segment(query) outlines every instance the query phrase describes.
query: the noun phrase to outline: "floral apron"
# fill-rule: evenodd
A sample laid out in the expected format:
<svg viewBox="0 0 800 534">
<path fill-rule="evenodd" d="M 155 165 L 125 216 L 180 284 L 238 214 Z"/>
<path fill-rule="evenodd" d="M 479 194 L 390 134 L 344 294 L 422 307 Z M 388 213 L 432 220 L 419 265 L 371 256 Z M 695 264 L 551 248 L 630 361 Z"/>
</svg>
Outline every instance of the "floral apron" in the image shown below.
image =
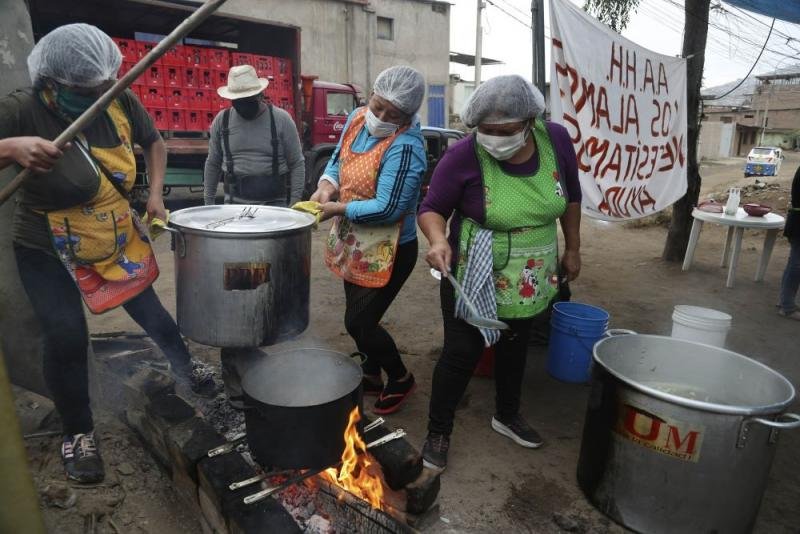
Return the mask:
<svg viewBox="0 0 800 534">
<path fill-rule="evenodd" d="M 329 269 L 340 278 L 359 286 L 375 288 L 384 287 L 389 281 L 393 267 L 403 220 L 387 225 L 357 224 L 342 216 L 336 216 L 333 221 L 326 248 L 325 261 Z M 395 134 L 382 140 L 365 153 L 352 152 L 352 145 L 364 125 L 367 108 L 364 107 L 356 113 L 344 134 L 340 151 L 339 197 L 342 202 L 372 199 L 376 196 L 377 179 L 383 156 L 397 136 L 408 128 L 402 128 Z"/>
<path fill-rule="evenodd" d="M 119 306 L 138 295 L 153 283 L 159 273 L 155 256 L 150 246 L 145 227 L 118 188 L 130 191 L 135 183 L 136 165 L 132 145 L 132 129 L 127 115 L 119 101 L 114 101 L 106 112 L 116 130 L 121 143 L 113 148 L 90 147 L 82 136 L 75 140 L 77 146 L 90 162 L 99 176 L 99 188 L 93 199 L 84 204 L 65 209 L 50 211 L 46 213 L 54 249 L 77 285 L 87 306 L 92 313 L 99 314 Z M 114 179 L 118 185 L 111 184 Z"/>
<path fill-rule="evenodd" d="M 493 273 L 498 317 L 506 319 L 530 318 L 545 310 L 558 291 L 557 265 L 558 261 L 556 220 L 565 212 L 567 203 L 559 177 L 558 165 L 549 135 L 543 122 L 537 120 L 532 130 L 538 151 L 539 169 L 534 176 L 520 177 L 506 174 L 498 162 L 476 142 L 476 151 L 481 167 L 485 198 L 486 221 L 484 228 L 492 230 Z M 474 221 L 465 217 L 459 237 L 459 258 L 456 275 L 461 279 L 469 254 L 472 237 L 481 226 Z"/>
</svg>

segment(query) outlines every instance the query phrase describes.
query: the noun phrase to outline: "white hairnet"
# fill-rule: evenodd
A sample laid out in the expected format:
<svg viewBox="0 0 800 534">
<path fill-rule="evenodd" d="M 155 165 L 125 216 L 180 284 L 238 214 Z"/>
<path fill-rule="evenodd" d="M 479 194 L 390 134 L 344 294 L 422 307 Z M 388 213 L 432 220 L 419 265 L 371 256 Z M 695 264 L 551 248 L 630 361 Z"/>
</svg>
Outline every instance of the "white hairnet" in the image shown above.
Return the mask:
<svg viewBox="0 0 800 534">
<path fill-rule="evenodd" d="M 537 88 L 520 76 L 516 75 L 504 75 L 489 79 L 476 89 L 465 104 L 461 114 L 461 119 L 467 127 L 473 128 L 482 123 L 499 124 L 522 121 L 538 116 L 545 110 L 545 101 L 543 96 Z"/>
<path fill-rule="evenodd" d="M 415 114 L 421 106 L 425 90 L 425 81 L 423 75 L 415 69 L 407 66 L 393 66 L 381 72 L 376 79 L 373 86 L 373 90 L 375 94 L 387 100 L 401 111 L 409 115 Z"/>
<path fill-rule="evenodd" d="M 94 87 L 108 80 L 116 78 L 116 74 L 122 62 L 122 55 L 117 46 L 108 35 L 96 27 L 88 24 L 78 23 L 59 27 L 44 36 L 34 47 L 28 58 L 28 67 L 32 82 L 35 86 L 43 78 L 49 78 L 62 84 L 79 87 Z"/>
</svg>

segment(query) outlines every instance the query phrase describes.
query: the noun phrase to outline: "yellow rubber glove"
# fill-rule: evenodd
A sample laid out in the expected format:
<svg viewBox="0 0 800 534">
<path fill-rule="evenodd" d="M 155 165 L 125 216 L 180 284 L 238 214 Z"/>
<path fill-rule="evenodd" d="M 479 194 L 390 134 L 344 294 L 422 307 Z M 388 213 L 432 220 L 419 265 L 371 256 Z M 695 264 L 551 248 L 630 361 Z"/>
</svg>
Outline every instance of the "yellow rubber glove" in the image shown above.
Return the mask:
<svg viewBox="0 0 800 534">
<path fill-rule="evenodd" d="M 317 224 L 320 222 L 320 218 L 322 214 L 321 203 L 314 201 L 302 201 L 295 203 L 292 207 L 292 209 L 311 214 L 315 217 Z"/>
<path fill-rule="evenodd" d="M 162 234 L 165 232 L 165 228 L 169 220 L 170 211 L 166 209 L 166 221 L 162 220 L 159 218 L 155 218 L 151 221 L 149 217 L 149 213 L 145 213 L 144 217 L 142 219 L 142 223 L 147 227 L 150 234 L 151 239 L 154 240 L 158 238 Z"/>
</svg>

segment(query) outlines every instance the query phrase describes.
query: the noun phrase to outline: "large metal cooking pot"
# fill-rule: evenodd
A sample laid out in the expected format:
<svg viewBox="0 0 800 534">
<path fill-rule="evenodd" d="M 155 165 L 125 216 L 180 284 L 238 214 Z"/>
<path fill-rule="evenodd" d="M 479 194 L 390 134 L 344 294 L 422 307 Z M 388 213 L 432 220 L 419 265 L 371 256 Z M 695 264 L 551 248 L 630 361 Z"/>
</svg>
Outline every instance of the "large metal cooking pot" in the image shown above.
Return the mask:
<svg viewBox="0 0 800 534">
<path fill-rule="evenodd" d="M 800 428 L 800 415 L 784 413 L 796 394 L 788 379 L 764 365 L 739 354 L 721 348 L 668 337 L 645 335 L 627 335 L 603 339 L 595 345 L 593 385 L 587 412 L 578 469 L 579 484 L 593 504 L 615 520 L 636 531 L 651 533 L 738 533 L 752 530 L 775 451 L 779 429 Z"/>
<path fill-rule="evenodd" d="M 177 322 L 184 335 L 199 343 L 221 347 L 255 347 L 273 343 L 302 333 L 308 325 L 311 240 L 311 229 L 315 221 L 311 215 L 285 208 L 260 206 L 216 205 L 189 208 L 172 213 L 169 222 L 173 235 L 177 305 Z"/>
<path fill-rule="evenodd" d="M 246 369 L 243 375 L 242 384 L 246 405 L 245 418 L 248 444 L 253 455 L 262 466 L 290 469 L 318 469 L 335 465 L 340 461 L 345 447 L 344 435 L 352 410 L 356 407 L 361 408 L 361 361 L 330 350 L 305 348 L 271 354 L 259 359 Z"/>
</svg>

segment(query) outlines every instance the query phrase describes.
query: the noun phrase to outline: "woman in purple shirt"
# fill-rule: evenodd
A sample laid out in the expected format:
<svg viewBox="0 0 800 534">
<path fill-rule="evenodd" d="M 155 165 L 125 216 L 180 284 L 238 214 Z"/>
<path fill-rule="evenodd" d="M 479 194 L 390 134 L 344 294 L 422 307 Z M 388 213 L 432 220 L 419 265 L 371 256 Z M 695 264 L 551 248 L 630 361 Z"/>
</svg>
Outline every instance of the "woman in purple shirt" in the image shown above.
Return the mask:
<svg viewBox="0 0 800 534">
<path fill-rule="evenodd" d="M 472 327 L 465 320 L 471 315 L 463 302 L 455 297 L 452 285 L 443 279 L 440 292 L 445 334 L 444 346 L 433 376 L 427 439 L 423 447 L 424 464 L 432 469 L 445 469 L 455 411 L 485 347 L 495 346 L 496 411 L 491 423 L 493 429 L 524 447 L 538 448 L 543 439 L 519 414 L 521 389 L 532 318 L 546 310 L 558 292 L 559 281 L 573 281 L 580 273 L 580 192 L 575 153 L 567 131 L 560 125 L 535 119 L 544 111 L 544 98 L 538 90 L 519 76 L 502 76 L 488 80 L 473 93 L 462 113 L 463 122 L 477 131 L 450 148 L 438 164 L 417 220 L 430 245 L 426 261 L 445 276 L 457 276 L 483 316 L 502 319 L 511 328 L 503 332 Z M 556 221 L 560 221 L 565 246 L 559 259 Z"/>
</svg>

